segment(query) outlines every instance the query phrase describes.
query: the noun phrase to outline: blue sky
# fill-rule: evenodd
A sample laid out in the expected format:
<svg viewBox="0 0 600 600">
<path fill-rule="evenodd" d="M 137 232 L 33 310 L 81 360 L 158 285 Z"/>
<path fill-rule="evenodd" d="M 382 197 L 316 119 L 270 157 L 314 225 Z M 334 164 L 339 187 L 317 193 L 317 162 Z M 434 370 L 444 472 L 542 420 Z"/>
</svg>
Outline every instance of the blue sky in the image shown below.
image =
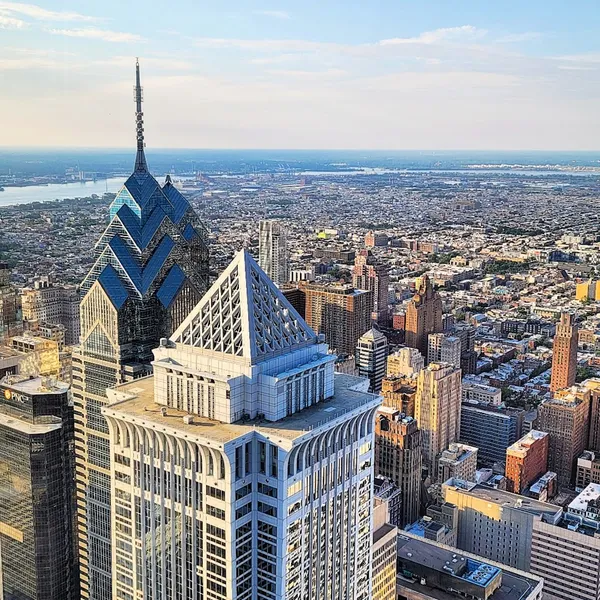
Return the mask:
<svg viewBox="0 0 600 600">
<path fill-rule="evenodd" d="M 600 2 L 583 0 L 409 1 L 308 0 L 291 2 L 173 0 L 169 2 L 97 0 L 52 1 L 29 4 L 0 0 L 0 114 L 4 115 L 1 145 L 100 147 L 134 146 L 132 86 L 135 57 L 140 56 L 145 94 L 146 140 L 152 147 L 237 148 L 517 149 L 600 149 L 600 40 Z"/>
</svg>

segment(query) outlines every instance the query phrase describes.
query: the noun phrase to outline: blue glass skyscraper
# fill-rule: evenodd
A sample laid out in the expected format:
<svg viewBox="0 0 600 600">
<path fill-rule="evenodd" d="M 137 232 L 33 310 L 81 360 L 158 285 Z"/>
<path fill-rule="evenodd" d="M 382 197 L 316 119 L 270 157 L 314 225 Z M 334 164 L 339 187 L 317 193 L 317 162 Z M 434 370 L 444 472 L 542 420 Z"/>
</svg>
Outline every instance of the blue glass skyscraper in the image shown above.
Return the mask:
<svg viewBox="0 0 600 600">
<path fill-rule="evenodd" d="M 145 156 L 142 103 L 139 64 L 136 64 L 136 83 L 135 90 L 137 151 L 134 170 L 110 205 L 110 222 L 95 247 L 95 262 L 82 284 L 80 345 L 73 356 L 73 393 L 75 406 L 76 456 L 78 516 L 78 546 L 81 569 L 81 597 L 96 600 L 111 600 L 111 577 L 119 575 L 112 572 L 110 537 L 110 461 L 108 427 L 99 409 L 107 403 L 106 388 L 140 377 L 151 371 L 152 349 L 159 345 L 160 338 L 170 336 L 200 299 L 208 287 L 208 254 L 206 229 L 188 202 L 168 178 L 163 186 L 149 173 Z"/>
</svg>

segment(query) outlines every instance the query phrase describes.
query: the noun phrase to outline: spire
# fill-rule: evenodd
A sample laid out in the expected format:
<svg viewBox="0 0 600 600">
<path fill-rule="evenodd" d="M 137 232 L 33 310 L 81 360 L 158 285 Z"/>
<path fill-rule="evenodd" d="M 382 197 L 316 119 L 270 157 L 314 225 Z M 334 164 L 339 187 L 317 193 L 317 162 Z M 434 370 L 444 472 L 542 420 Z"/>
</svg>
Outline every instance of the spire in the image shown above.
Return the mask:
<svg viewBox="0 0 600 600">
<path fill-rule="evenodd" d="M 134 90 L 134 100 L 136 103 L 136 127 L 137 151 L 135 165 L 135 172 L 147 171 L 147 165 L 144 152 L 144 140 L 143 117 L 142 106 L 143 94 L 143 90 L 140 83 L 140 75 L 139 60 L 136 58 L 136 84 Z"/>
</svg>

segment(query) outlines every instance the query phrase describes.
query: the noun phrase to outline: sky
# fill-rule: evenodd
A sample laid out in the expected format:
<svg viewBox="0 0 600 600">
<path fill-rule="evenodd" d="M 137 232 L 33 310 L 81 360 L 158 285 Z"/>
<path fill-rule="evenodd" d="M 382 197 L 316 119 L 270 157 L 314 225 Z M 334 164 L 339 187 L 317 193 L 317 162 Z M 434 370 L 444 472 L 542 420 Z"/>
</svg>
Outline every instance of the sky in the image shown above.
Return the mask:
<svg viewBox="0 0 600 600">
<path fill-rule="evenodd" d="M 52 0 L 31 4 L 0 0 L 0 146 L 133 148 L 135 140 L 133 87 L 136 56 L 140 59 L 144 97 L 146 144 L 155 148 L 207 148 L 600 150 L 600 4 L 599 0 L 252 0 L 170 0 L 166 2 L 130 0 Z"/>
</svg>

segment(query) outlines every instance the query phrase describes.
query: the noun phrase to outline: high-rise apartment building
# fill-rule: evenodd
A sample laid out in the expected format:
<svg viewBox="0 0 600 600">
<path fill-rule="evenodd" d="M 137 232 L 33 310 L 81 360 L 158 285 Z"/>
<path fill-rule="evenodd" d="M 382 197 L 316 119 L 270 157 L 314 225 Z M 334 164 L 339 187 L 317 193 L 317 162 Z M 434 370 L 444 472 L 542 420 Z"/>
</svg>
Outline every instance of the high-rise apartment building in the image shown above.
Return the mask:
<svg viewBox="0 0 600 600">
<path fill-rule="evenodd" d="M 306 324 L 246 251 L 240 252 L 173 335 L 155 350 L 154 375 L 110 389 L 111 404 L 102 409 L 109 423 L 111 445 L 113 598 L 184 598 L 298 600 L 317 598 L 368 600 L 371 594 L 374 417 L 381 398 L 365 391 L 369 383 L 361 378 L 334 374 L 335 357 Z"/>
<path fill-rule="evenodd" d="M 74 542 L 74 510 L 73 413 L 68 385 L 39 378 L 31 378 L 14 375 L 6 377 L 0 384 L 0 597 L 7 599 L 69 600 L 78 598 L 78 571 Z"/>
<path fill-rule="evenodd" d="M 10 337 L 22 333 L 22 319 L 21 300 L 20 295 L 16 287 L 10 283 L 11 270 L 8 264 L 4 262 L 0 262 L 0 343 L 6 340 Z"/>
<path fill-rule="evenodd" d="M 377 392 L 381 391 L 382 381 L 385 376 L 388 351 L 388 342 L 385 335 L 375 328 L 372 328 L 359 338 L 356 349 L 356 366 L 358 370 L 358 376 L 369 378 L 371 391 Z"/>
<path fill-rule="evenodd" d="M 285 284 L 289 281 L 287 235 L 285 230 L 280 222 L 271 220 L 261 220 L 259 223 L 259 264 L 268 276 L 279 286 Z"/>
<path fill-rule="evenodd" d="M 507 481 L 507 491 L 520 494 L 547 471 L 548 459 L 549 433 L 533 430 L 507 448 L 505 474 Z"/>
<path fill-rule="evenodd" d="M 530 551 L 534 526 L 534 522 L 541 520 L 555 526 L 562 517 L 562 508 L 548 503 L 510 493 L 502 490 L 459 480 L 449 480 L 441 485 L 444 501 L 454 504 L 459 509 L 457 546 L 462 550 L 526 571 L 530 570 Z"/>
<path fill-rule="evenodd" d="M 428 352 L 428 336 L 433 333 L 443 332 L 442 317 L 442 302 L 439 293 L 434 290 L 431 280 L 425 275 L 417 279 L 415 294 L 407 306 L 405 322 L 405 342 L 407 346 L 417 348 L 425 358 Z"/>
<path fill-rule="evenodd" d="M 66 286 L 54 285 L 48 276 L 36 278 L 33 288 L 22 289 L 22 313 L 25 324 L 29 329 L 34 329 L 41 323 L 55 324 L 62 325 L 65 330 L 65 344 L 69 346 L 79 343 L 80 327 L 80 297 L 76 286 Z"/>
<path fill-rule="evenodd" d="M 452 479 L 460 479 L 470 481 L 474 481 L 477 468 L 477 462 L 478 448 L 459 443 L 451 443 L 448 448 L 441 453 L 438 459 L 437 470 L 437 482 L 443 482 Z"/>
<path fill-rule="evenodd" d="M 315 332 L 324 334 L 327 344 L 339 354 L 354 355 L 359 337 L 372 327 L 370 316 L 373 304 L 373 295 L 371 291 L 359 290 L 350 285 L 328 284 L 314 284 L 310 283 L 305 286 L 306 300 L 306 321 Z"/>
<path fill-rule="evenodd" d="M 110 509 L 111 480 L 108 426 L 99 409 L 107 403 L 106 389 L 146 374 L 151 370 L 152 349 L 158 345 L 160 338 L 170 335 L 196 304 L 207 287 L 208 271 L 207 231 L 187 201 L 168 179 L 162 188 L 148 170 L 144 152 L 142 97 L 138 65 L 136 69 L 136 108 L 137 152 L 134 171 L 117 194 L 110 207 L 110 222 L 96 245 L 96 261 L 82 284 L 80 345 L 73 354 L 73 391 L 76 419 L 76 454 L 81 590 L 83 599 L 112 600 L 111 516 Z"/>
<path fill-rule="evenodd" d="M 428 362 L 444 362 L 459 368 L 461 367 L 461 341 L 458 337 L 442 333 L 436 333 L 428 335 Z"/>
<path fill-rule="evenodd" d="M 420 372 L 417 379 L 417 390 L 415 400 L 415 417 L 422 434 L 422 442 L 424 462 L 432 477 L 436 477 L 436 461 L 440 453 L 447 448 L 451 443 L 459 441 L 461 416 L 461 373 L 460 369 L 447 364 L 439 363 L 431 363 L 428 367 Z"/>
<path fill-rule="evenodd" d="M 378 323 L 383 324 L 387 324 L 390 318 L 389 309 L 389 274 L 387 266 L 376 262 L 370 250 L 362 249 L 358 254 L 355 259 L 353 271 L 353 284 L 356 289 L 370 290 L 373 294 L 373 309 L 372 318 Z"/>
<path fill-rule="evenodd" d="M 375 430 L 376 435 L 375 450 L 375 456 L 376 474 L 390 479 L 401 491 L 401 505 L 398 525 L 402 527 L 415 521 L 419 516 L 422 460 L 421 433 L 414 418 L 406 417 L 400 410 L 382 405 L 377 415 Z"/>
<path fill-rule="evenodd" d="M 573 386 L 576 380 L 577 364 L 578 328 L 576 324 L 574 315 L 569 313 L 561 313 L 560 321 L 556 328 L 556 333 L 554 337 L 551 379 L 551 391 L 553 392 Z"/>
<path fill-rule="evenodd" d="M 387 375 L 392 376 L 409 376 L 417 373 L 423 369 L 425 365 L 425 361 L 423 355 L 415 348 L 403 347 L 388 356 L 387 363 Z"/>
<path fill-rule="evenodd" d="M 588 442 L 589 422 L 590 390 L 584 387 L 574 387 L 559 390 L 552 399 L 544 401 L 538 408 L 538 414 L 537 429 L 549 433 L 548 464 L 548 469 L 556 473 L 559 485 L 569 486 L 573 479 L 577 459 L 586 448 Z"/>
</svg>

